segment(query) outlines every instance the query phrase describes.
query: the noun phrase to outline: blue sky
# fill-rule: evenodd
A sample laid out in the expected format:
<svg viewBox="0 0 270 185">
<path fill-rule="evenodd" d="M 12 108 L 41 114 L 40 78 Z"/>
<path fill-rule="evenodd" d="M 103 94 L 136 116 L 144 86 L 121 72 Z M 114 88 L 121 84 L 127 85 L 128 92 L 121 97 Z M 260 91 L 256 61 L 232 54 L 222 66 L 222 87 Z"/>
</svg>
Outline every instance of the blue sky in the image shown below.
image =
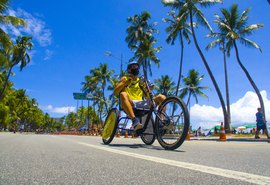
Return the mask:
<svg viewBox="0 0 270 185">
<path fill-rule="evenodd" d="M 167 17 L 168 8 L 164 8 L 160 1 L 148 0 L 115 0 L 93 1 L 80 0 L 75 2 L 69 0 L 64 2 L 52 0 L 40 1 L 26 0 L 22 1 L 13 0 L 9 14 L 16 15 L 24 18 L 28 23 L 28 27 L 23 29 L 5 28 L 14 34 L 32 34 L 35 47 L 31 52 L 32 62 L 21 72 L 15 70 L 16 75 L 11 78 L 17 88 L 25 88 L 30 96 L 37 99 L 40 107 L 44 112 L 48 112 L 53 117 L 59 117 L 65 115 L 70 111 L 75 110 L 77 103 L 73 98 L 72 92 L 79 92 L 81 88 L 81 83 L 92 68 L 98 67 L 100 63 L 108 63 L 110 68 L 118 72 L 120 67 L 120 61 L 114 58 L 105 56 L 104 52 L 109 50 L 117 57 L 123 56 L 124 64 L 133 56 L 125 41 L 127 24 L 127 17 L 139 14 L 146 9 L 152 16 L 151 22 L 159 22 L 157 27 L 161 32 L 156 36 L 157 42 L 156 46 L 163 46 L 158 56 L 160 60 L 160 67 L 152 67 L 153 72 L 152 81 L 163 75 L 167 74 L 176 81 L 178 72 L 180 53 L 179 43 L 176 42 L 174 46 L 168 45 L 165 41 L 167 35 L 165 31 L 167 24 L 162 22 L 162 18 Z M 239 47 L 241 59 L 261 91 L 265 100 L 267 117 L 270 118 L 270 102 L 266 95 L 270 92 L 269 77 L 270 61 L 270 44 L 269 40 L 270 26 L 269 14 L 270 6 L 266 0 L 225 0 L 225 2 L 209 9 L 202 9 L 205 15 L 213 27 L 214 14 L 219 12 L 219 8 L 229 8 L 233 2 L 238 3 L 241 12 L 251 7 L 249 24 L 261 23 L 265 26 L 258 30 L 250 39 L 258 43 L 262 49 L 262 53 L 255 49 Z M 191 115 L 192 124 L 196 126 L 201 125 L 207 127 L 218 123 L 223 120 L 218 97 L 193 43 L 185 47 L 184 66 L 184 76 L 193 68 L 206 76 L 201 85 L 210 87 L 212 89 L 205 92 L 209 97 L 209 99 L 200 98 L 197 106 L 192 100 Z M 259 104 L 251 86 L 238 65 L 233 51 L 228 63 L 232 117 L 234 123 L 254 122 L 256 110 Z M 225 93 L 222 57 L 217 48 L 207 52 L 203 50 L 223 94 Z M 197 30 L 197 36 L 202 49 L 211 41 L 205 36 L 208 32 L 202 27 Z"/>
</svg>

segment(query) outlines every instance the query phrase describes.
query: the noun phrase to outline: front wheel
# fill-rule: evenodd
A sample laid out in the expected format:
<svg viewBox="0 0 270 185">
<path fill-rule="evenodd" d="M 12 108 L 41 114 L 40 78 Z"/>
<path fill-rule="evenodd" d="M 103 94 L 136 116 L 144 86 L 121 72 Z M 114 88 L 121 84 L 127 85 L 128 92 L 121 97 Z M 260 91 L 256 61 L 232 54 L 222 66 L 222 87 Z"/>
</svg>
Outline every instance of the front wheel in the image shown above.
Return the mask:
<svg viewBox="0 0 270 185">
<path fill-rule="evenodd" d="M 172 96 L 167 98 L 163 101 L 159 107 L 156 117 L 155 123 L 155 127 L 158 141 L 162 147 L 169 150 L 173 150 L 181 146 L 185 139 L 187 135 L 189 128 L 190 123 L 189 114 L 186 106 L 184 102 L 179 98 L 175 96 Z"/>
<path fill-rule="evenodd" d="M 110 144 L 114 137 L 117 129 L 119 117 L 119 111 L 115 108 L 114 108 L 110 110 L 106 118 L 102 133 L 102 137 L 103 143 L 107 145 Z"/>
</svg>

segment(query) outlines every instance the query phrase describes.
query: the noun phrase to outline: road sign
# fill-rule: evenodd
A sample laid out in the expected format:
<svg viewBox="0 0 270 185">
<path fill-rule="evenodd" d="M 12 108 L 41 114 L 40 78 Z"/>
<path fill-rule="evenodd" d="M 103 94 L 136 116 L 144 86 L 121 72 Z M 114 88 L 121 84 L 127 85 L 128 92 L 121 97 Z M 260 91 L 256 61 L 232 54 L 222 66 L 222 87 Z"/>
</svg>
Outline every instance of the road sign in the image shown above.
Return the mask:
<svg viewBox="0 0 270 185">
<path fill-rule="evenodd" d="M 89 100 L 93 97 L 92 96 L 91 94 L 81 93 L 73 93 L 73 96 L 75 100 Z"/>
</svg>

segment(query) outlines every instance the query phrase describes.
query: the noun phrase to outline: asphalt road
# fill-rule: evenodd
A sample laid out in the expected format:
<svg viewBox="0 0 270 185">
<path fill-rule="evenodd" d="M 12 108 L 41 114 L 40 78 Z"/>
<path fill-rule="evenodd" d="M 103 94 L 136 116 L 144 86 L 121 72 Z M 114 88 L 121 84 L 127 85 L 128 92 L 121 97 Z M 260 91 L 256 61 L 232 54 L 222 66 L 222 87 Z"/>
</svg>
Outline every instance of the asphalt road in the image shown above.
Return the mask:
<svg viewBox="0 0 270 185">
<path fill-rule="evenodd" d="M 101 137 L 91 136 L 77 136 L 47 135 L 0 133 L 0 184 L 6 185 L 13 184 L 93 184 L 101 185 L 106 184 L 191 184 L 195 185 L 207 184 L 211 184 L 215 185 L 220 184 L 270 184 L 270 144 L 266 142 L 236 142 L 198 141 L 186 141 L 178 150 L 172 151 L 165 150 L 156 142 L 151 146 L 144 145 L 140 139 L 122 138 L 117 138 L 108 146 L 102 144 Z"/>
</svg>

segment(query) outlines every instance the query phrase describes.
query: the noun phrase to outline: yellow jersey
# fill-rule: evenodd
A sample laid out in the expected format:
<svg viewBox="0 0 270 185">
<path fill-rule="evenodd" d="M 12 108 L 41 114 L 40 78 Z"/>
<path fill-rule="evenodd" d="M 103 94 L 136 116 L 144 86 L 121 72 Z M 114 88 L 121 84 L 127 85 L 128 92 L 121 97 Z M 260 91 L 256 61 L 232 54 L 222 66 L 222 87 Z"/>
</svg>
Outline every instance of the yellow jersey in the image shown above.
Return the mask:
<svg viewBox="0 0 270 185">
<path fill-rule="evenodd" d="M 133 78 L 130 84 L 126 87 L 125 88 L 124 90 L 128 95 L 131 100 L 142 100 L 143 94 L 143 92 L 141 88 L 140 89 L 139 80 L 140 80 L 138 77 L 134 80 Z M 124 78 L 127 80 L 128 80 L 128 77 L 125 76 Z"/>
</svg>

